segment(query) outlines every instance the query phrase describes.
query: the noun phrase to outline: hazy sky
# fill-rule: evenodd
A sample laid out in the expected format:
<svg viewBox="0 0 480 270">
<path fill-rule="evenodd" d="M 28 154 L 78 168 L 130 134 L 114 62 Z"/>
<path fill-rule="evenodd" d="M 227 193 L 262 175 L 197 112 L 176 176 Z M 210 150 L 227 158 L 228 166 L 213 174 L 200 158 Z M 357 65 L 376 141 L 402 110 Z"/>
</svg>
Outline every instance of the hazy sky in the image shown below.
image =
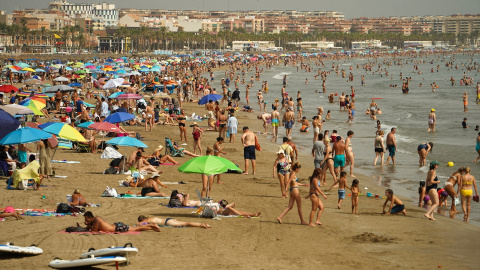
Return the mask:
<svg viewBox="0 0 480 270">
<path fill-rule="evenodd" d="M 117 8 L 164 9 L 205 10 L 295 10 L 304 11 L 308 10 L 331 11 L 336 11 L 343 12 L 346 18 L 369 17 L 408 16 L 421 15 L 449 15 L 458 13 L 465 14 L 480 14 L 480 0 L 336 0 L 332 1 L 316 0 L 207 0 L 177 0 L 173 1 L 155 0 L 105 0 L 105 2 L 116 4 Z M 0 0 L 0 10 L 5 10 L 10 12 L 16 9 L 33 8 L 48 8 L 48 4 L 52 0 Z M 74 0 L 70 0 L 69 3 L 99 3 L 103 2 L 102 0 L 94 1 L 88 0 L 82 1 Z"/>
</svg>

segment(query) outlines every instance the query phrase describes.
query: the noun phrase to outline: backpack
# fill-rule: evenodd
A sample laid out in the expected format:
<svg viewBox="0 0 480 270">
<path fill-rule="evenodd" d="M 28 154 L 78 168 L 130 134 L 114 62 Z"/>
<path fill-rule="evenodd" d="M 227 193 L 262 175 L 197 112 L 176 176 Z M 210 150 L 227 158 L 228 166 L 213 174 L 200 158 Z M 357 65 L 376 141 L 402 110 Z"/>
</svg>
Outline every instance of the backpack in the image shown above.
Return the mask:
<svg viewBox="0 0 480 270">
<path fill-rule="evenodd" d="M 56 213 L 70 213 L 71 211 L 70 212 L 71 206 L 69 204 L 65 203 L 60 203 L 57 207 Z"/>
<path fill-rule="evenodd" d="M 117 168 L 111 167 L 107 169 L 106 169 L 104 173 L 105 174 L 116 174 L 117 172 Z"/>
<path fill-rule="evenodd" d="M 88 229 L 86 228 L 81 227 L 79 224 L 78 222 L 76 227 L 74 226 L 67 227 L 65 231 L 68 232 L 88 232 Z"/>
<path fill-rule="evenodd" d="M 173 190 L 171 194 L 170 199 L 168 205 L 168 206 L 173 207 L 181 207 L 183 206 L 181 201 L 180 200 L 177 195 L 179 194 L 177 190 Z"/>
</svg>

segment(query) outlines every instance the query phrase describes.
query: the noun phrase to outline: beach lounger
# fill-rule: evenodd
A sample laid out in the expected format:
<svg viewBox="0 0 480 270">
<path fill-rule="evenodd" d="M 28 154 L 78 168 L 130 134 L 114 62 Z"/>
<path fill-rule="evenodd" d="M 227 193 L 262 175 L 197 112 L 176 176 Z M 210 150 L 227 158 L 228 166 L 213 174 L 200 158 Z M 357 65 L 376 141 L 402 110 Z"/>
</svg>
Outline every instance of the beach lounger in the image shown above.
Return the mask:
<svg viewBox="0 0 480 270">
<path fill-rule="evenodd" d="M 165 155 L 169 155 L 172 157 L 185 157 L 184 151 L 183 153 L 184 148 L 176 149 L 175 148 L 173 145 L 172 141 L 168 138 L 165 138 Z"/>
<path fill-rule="evenodd" d="M 77 146 L 76 150 L 78 153 L 83 152 L 87 152 L 87 153 L 91 152 L 91 148 L 88 144 L 80 143 L 82 142 L 77 142 Z"/>
</svg>

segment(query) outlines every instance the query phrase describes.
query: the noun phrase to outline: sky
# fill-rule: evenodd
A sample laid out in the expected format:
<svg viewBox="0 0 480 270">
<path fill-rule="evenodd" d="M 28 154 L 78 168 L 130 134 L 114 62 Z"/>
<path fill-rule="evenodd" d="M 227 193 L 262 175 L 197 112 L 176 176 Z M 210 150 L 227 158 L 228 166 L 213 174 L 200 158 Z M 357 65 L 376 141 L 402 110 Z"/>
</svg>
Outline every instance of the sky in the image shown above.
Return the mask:
<svg viewBox="0 0 480 270">
<path fill-rule="evenodd" d="M 136 0 L 134 3 L 130 0 L 105 0 L 105 2 L 116 4 L 117 8 L 161 9 L 192 10 L 291 10 L 306 11 L 310 10 L 321 11 L 334 11 L 343 12 L 346 18 L 371 17 L 408 16 L 429 15 L 476 14 L 480 14 L 480 0 L 337 0 L 333 1 L 317 0 L 231 0 L 177 0 L 173 1 L 157 0 Z M 9 13 L 16 9 L 21 10 L 27 8 L 48 8 L 48 3 L 53 0 L 0 0 L 0 10 L 5 10 Z M 95 1 L 89 0 L 70 0 L 69 3 L 99 3 L 104 2 L 101 0 Z"/>
</svg>

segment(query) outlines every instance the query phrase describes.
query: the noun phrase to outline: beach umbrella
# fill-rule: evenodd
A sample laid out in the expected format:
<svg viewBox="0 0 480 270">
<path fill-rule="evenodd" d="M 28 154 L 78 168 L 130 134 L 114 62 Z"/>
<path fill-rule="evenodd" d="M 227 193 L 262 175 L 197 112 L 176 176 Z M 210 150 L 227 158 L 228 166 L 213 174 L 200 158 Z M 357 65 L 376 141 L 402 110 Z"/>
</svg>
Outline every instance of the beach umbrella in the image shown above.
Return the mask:
<svg viewBox="0 0 480 270">
<path fill-rule="evenodd" d="M 27 68 L 22 68 L 23 71 L 34 72 L 35 72 L 35 70 L 29 67 Z"/>
<path fill-rule="evenodd" d="M 111 123 L 107 122 L 97 122 L 87 126 L 91 129 L 102 131 L 117 133 L 118 133 L 122 132 L 120 128 L 116 126 Z"/>
<path fill-rule="evenodd" d="M 36 79 L 29 79 L 25 80 L 24 84 L 27 85 L 41 85 L 45 84 L 40 80 Z"/>
<path fill-rule="evenodd" d="M 125 94 L 125 92 L 116 92 L 107 97 L 109 98 L 112 99 L 110 98 L 115 98 L 119 96 L 120 95 Z"/>
<path fill-rule="evenodd" d="M 30 65 L 29 65 L 25 63 L 18 63 L 17 66 L 23 68 L 30 68 Z"/>
<path fill-rule="evenodd" d="M 27 143 L 34 142 L 44 139 L 52 138 L 52 134 L 46 132 L 38 129 L 27 127 L 23 128 L 21 128 L 13 131 L 3 137 L 0 141 L 0 145 L 11 145 Z"/>
<path fill-rule="evenodd" d="M 41 112 L 42 109 L 46 107 L 46 102 L 44 99 L 38 98 L 27 98 L 18 104 L 24 106 L 30 109 L 34 112 L 35 115 L 39 115 L 41 116 L 45 115 Z"/>
<path fill-rule="evenodd" d="M 208 103 L 210 101 L 208 100 L 216 101 L 222 98 L 222 95 L 214 94 L 211 94 L 207 95 L 203 97 L 202 98 L 198 103 L 199 105 L 203 105 Z"/>
<path fill-rule="evenodd" d="M 78 83 L 72 83 L 68 84 L 68 86 L 73 87 L 82 87 L 82 84 L 81 84 L 77 82 Z"/>
<path fill-rule="evenodd" d="M 85 122 L 78 125 L 77 127 L 80 128 L 91 129 L 88 127 L 94 123 L 95 122 L 87 121 L 89 122 Z"/>
<path fill-rule="evenodd" d="M 34 97 L 48 99 L 48 96 L 46 94 L 42 93 L 35 93 L 35 90 L 31 90 L 32 92 L 21 92 L 17 94 L 17 96 L 22 97 L 30 97 L 33 92 L 33 98 Z"/>
<path fill-rule="evenodd" d="M 79 74 L 85 74 L 88 73 L 84 70 L 78 70 L 74 73 Z"/>
<path fill-rule="evenodd" d="M 132 114 L 123 112 L 118 112 L 108 116 L 104 121 L 105 122 L 114 123 L 118 123 L 127 121 L 135 118 L 136 117 Z"/>
<path fill-rule="evenodd" d="M 143 97 L 137 94 L 127 93 L 123 93 L 125 94 L 120 95 L 115 98 L 120 99 L 140 99 Z"/>
<path fill-rule="evenodd" d="M 62 82 L 69 81 L 71 80 L 65 77 L 56 77 L 58 78 L 53 79 L 53 81 L 57 81 Z"/>
<path fill-rule="evenodd" d="M 115 88 L 122 85 L 124 81 L 124 79 L 122 78 L 117 78 L 119 79 L 114 79 L 108 80 L 102 88 L 104 89 L 108 89 Z"/>
<path fill-rule="evenodd" d="M 138 147 L 140 147 L 147 148 L 148 146 L 139 140 L 135 138 L 124 136 L 126 137 L 117 137 L 106 142 L 106 144 L 116 145 L 119 146 Z"/>
<path fill-rule="evenodd" d="M 17 92 L 20 90 L 16 87 L 12 85 L 3 85 L 1 86 L 0 87 L 0 92 L 9 93 L 12 91 Z"/>
<path fill-rule="evenodd" d="M 36 71 L 35 72 L 39 73 L 40 72 L 46 72 L 44 69 L 38 68 L 34 70 Z"/>
<path fill-rule="evenodd" d="M 6 112 L 13 116 L 16 115 L 34 114 L 33 110 L 24 106 L 16 104 L 11 104 L 9 105 L 0 105 L 0 109 L 2 109 Z"/>
<path fill-rule="evenodd" d="M 70 86 L 66 85 L 56 85 L 54 86 L 53 86 L 44 91 L 46 93 L 54 93 L 58 91 L 58 90 L 67 92 L 72 91 L 77 91 L 76 89 Z"/>
<path fill-rule="evenodd" d="M 171 99 L 171 97 L 167 94 L 163 92 L 159 92 L 153 96 L 156 97 L 163 99 Z"/>
<path fill-rule="evenodd" d="M 227 159 L 217 156 L 212 156 L 202 156 L 193 158 L 186 162 L 178 168 L 178 171 L 185 173 L 194 173 L 199 174 L 212 175 L 224 173 L 228 171 L 228 170 L 232 170 L 242 172 L 235 164 Z"/>
<path fill-rule="evenodd" d="M 0 110 L 0 139 L 1 139 L 11 132 L 19 128 L 20 126 L 20 122 L 11 115 L 5 111 L 1 109 Z"/>
<path fill-rule="evenodd" d="M 83 142 L 87 141 L 85 139 L 76 129 L 69 125 L 64 123 L 54 122 L 48 122 L 41 125 L 39 125 L 39 128 L 46 132 L 59 136 L 59 137 L 73 141 L 78 141 Z"/>
</svg>

